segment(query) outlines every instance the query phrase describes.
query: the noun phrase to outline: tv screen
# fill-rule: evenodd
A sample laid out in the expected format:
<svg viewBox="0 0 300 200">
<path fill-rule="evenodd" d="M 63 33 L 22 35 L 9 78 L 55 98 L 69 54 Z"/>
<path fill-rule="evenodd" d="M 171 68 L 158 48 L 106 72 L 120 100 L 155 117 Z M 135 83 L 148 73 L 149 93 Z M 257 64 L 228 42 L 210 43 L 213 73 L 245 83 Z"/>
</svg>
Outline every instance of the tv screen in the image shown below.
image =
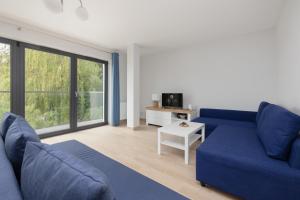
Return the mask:
<svg viewBox="0 0 300 200">
<path fill-rule="evenodd" d="M 162 96 L 162 106 L 165 107 L 171 107 L 182 108 L 183 106 L 183 94 L 181 93 L 163 93 Z"/>
</svg>

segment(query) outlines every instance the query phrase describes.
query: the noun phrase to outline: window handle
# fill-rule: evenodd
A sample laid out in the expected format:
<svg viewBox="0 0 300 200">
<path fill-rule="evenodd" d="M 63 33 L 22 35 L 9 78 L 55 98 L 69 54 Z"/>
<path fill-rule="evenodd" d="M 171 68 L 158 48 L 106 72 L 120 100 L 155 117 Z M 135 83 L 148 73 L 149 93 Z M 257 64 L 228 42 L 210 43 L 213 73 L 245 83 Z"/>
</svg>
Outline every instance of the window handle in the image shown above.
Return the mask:
<svg viewBox="0 0 300 200">
<path fill-rule="evenodd" d="M 79 92 L 75 91 L 75 97 L 78 98 L 78 93 Z"/>
</svg>

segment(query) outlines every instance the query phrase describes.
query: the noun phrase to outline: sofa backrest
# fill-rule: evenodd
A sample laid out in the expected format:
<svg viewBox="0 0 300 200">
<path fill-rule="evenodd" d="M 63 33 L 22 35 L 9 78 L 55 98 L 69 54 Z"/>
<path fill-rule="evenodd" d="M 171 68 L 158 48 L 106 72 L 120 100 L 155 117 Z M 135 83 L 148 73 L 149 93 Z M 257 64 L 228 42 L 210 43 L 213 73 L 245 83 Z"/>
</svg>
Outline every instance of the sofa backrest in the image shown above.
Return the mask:
<svg viewBox="0 0 300 200">
<path fill-rule="evenodd" d="M 18 182 L 14 173 L 13 167 L 12 166 L 6 155 L 4 144 L 2 137 L 0 137 L 0 197 L 1 199 L 10 200 L 21 200 L 22 198 Z"/>
<path fill-rule="evenodd" d="M 256 122 L 256 118 L 257 112 L 247 111 L 229 110 L 219 109 L 201 108 L 200 111 L 200 117 L 217 118 L 231 120 L 241 121 L 245 121 Z"/>
</svg>

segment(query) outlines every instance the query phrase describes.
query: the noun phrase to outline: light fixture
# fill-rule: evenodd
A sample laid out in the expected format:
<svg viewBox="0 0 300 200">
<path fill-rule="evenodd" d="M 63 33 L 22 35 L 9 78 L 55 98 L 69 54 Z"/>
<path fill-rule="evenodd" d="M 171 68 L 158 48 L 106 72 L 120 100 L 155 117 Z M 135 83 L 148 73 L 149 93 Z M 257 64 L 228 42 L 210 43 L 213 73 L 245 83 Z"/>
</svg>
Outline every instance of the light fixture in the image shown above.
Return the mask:
<svg viewBox="0 0 300 200">
<path fill-rule="evenodd" d="M 54 13 L 58 14 L 59 13 L 63 12 L 63 0 L 44 0 L 44 2 L 47 8 Z"/>
<path fill-rule="evenodd" d="M 152 99 L 154 108 L 155 107 L 159 107 L 160 95 L 158 94 L 152 94 Z"/>
<path fill-rule="evenodd" d="M 83 8 L 82 0 L 78 0 L 80 1 L 80 6 L 76 9 L 76 13 L 79 18 L 84 21 L 88 20 L 88 12 L 86 8 L 84 6 Z"/>
<path fill-rule="evenodd" d="M 64 2 L 64 0 L 44 0 L 44 2 L 47 8 L 51 11 L 56 14 L 61 13 L 63 12 Z M 79 0 L 80 5 L 79 6 L 76 10 L 75 12 L 78 18 L 84 21 L 88 20 L 89 16 L 88 11 L 83 5 L 82 0 Z"/>
</svg>

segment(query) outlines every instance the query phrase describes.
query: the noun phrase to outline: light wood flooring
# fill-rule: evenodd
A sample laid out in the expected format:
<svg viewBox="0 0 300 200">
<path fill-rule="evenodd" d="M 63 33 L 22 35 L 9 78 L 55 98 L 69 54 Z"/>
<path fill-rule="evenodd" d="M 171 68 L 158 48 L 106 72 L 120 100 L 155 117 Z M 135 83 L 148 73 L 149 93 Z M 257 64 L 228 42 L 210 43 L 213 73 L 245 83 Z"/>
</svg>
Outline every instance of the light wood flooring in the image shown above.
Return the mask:
<svg viewBox="0 0 300 200">
<path fill-rule="evenodd" d="M 157 155 L 157 127 L 153 126 L 147 126 L 143 124 L 138 130 L 133 130 L 128 128 L 124 125 L 117 127 L 105 126 L 73 133 L 45 139 L 42 141 L 45 143 L 51 144 L 73 139 L 77 140 L 84 144 L 129 167 L 154 180 L 191 199 L 199 200 L 202 199 L 215 200 L 232 199 L 234 198 L 211 188 L 203 188 L 195 178 L 195 150 L 198 145 L 200 145 L 200 141 L 193 146 L 190 152 L 190 161 L 189 165 L 184 165 L 184 155 L 183 151 L 163 146 L 162 149 L 162 155 Z"/>
</svg>

